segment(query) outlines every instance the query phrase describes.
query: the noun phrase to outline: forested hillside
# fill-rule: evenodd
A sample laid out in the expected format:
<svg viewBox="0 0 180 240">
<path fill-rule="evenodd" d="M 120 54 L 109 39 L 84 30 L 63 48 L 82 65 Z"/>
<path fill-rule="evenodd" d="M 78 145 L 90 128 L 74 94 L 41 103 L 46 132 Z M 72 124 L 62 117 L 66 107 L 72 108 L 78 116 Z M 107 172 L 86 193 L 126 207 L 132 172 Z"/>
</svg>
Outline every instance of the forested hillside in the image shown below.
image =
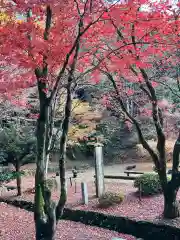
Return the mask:
<svg viewBox="0 0 180 240">
<path fill-rule="evenodd" d="M 110 89 L 111 85 L 103 86 L 103 81 L 98 85 L 94 85 L 87 80 L 86 86 L 78 85 L 73 95 L 73 103 L 70 127 L 68 136 L 67 155 L 70 160 L 88 160 L 93 161 L 94 151 L 94 147 L 88 139 L 88 137 L 98 137 L 104 145 L 104 155 L 106 163 L 117 162 L 135 161 L 150 160 L 148 154 L 139 148 L 139 140 L 134 126 L 128 124 L 124 115 L 123 112 L 117 110 L 117 102 L 113 98 L 111 106 L 108 105 L 103 97 Z M 1 112 L 5 110 L 1 119 L 1 125 L 12 124 L 16 122 L 20 124 L 31 126 L 35 129 L 36 123 L 36 119 L 38 112 L 38 108 L 37 93 L 33 87 L 23 92 L 24 98 L 28 98 L 30 109 L 20 105 L 17 99 L 13 104 L 7 101 L 1 101 Z M 124 101 L 130 112 L 134 112 L 134 116 L 142 123 L 142 130 L 145 134 L 147 140 L 152 142 L 152 146 L 156 139 L 156 135 L 152 120 L 145 114 L 138 112 L 137 104 L 144 104 L 145 100 L 142 98 L 132 98 L 128 95 L 124 96 Z M 169 78 L 165 85 L 160 83 L 157 88 L 157 92 L 159 99 L 164 105 L 164 110 L 168 109 L 168 104 L 172 104 L 180 102 L 175 78 Z M 177 125 L 176 123 L 179 118 L 179 111 L 177 107 L 170 111 L 163 111 L 166 116 L 165 123 L 165 127 L 168 141 L 167 145 L 170 145 L 168 152 L 172 153 L 172 144 L 175 138 L 177 131 Z M 63 103 L 65 96 L 65 92 L 63 89 L 62 91 L 61 97 L 58 98 L 59 103 L 56 108 L 56 115 L 54 123 L 54 136 L 60 136 L 60 132 L 58 130 L 63 118 Z M 55 140 L 57 142 L 52 150 L 52 154 L 58 150 L 58 139 Z M 161 83 L 161 77 L 156 81 Z M 170 73 L 166 72 L 166 74 L 172 74 L 170 71 Z M 148 105 L 147 103 L 146 109 L 148 109 Z M 53 157 L 50 159 L 58 159 Z M 127 89 L 129 86 L 125 86 Z"/>
</svg>

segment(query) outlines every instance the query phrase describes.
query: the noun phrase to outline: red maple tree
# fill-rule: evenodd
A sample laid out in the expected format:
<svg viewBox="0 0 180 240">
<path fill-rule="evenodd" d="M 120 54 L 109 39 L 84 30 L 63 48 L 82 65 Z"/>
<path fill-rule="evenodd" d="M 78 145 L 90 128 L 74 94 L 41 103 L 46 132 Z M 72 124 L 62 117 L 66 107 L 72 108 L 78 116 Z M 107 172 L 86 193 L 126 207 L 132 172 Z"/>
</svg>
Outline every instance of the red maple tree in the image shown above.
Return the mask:
<svg viewBox="0 0 180 240">
<path fill-rule="evenodd" d="M 0 72 L 1 80 L 0 92 L 10 98 L 25 88 L 33 86 L 37 86 L 39 97 L 39 112 L 37 122 L 37 166 L 35 180 L 35 209 L 34 213 L 36 229 L 36 239 L 55 239 L 55 233 L 57 221 L 62 215 L 67 196 L 66 197 L 65 176 L 65 157 L 67 137 L 71 112 L 73 86 L 75 86 L 74 75 L 78 61 L 83 61 L 83 50 L 86 40 L 92 38 L 91 34 L 97 34 L 96 25 L 100 20 L 105 10 L 105 4 L 100 1 L 85 0 L 87 1 L 72 0 L 60 1 L 53 0 L 47 1 L 41 1 L 35 0 L 28 2 L 24 0 L 18 0 L 14 1 L 1 1 L 1 7 L 10 18 L 10 21 L 4 24 L 0 28 L 1 33 L 0 48 L 0 58 L 2 67 Z M 62 132 L 60 142 L 60 152 L 59 165 L 61 192 L 58 204 L 54 203 L 51 198 L 51 193 L 46 184 L 45 166 L 48 161 L 50 147 L 52 142 L 53 114 L 56 97 L 61 87 L 66 88 L 66 98 L 64 108 L 64 119 L 62 123 Z M 17 15 L 21 16 L 20 20 Z"/>
<path fill-rule="evenodd" d="M 4 10 L 11 16 L 11 21 L 0 27 L 1 32 L 0 47 L 0 59 L 3 66 L 0 73 L 1 79 L 1 92 L 14 94 L 15 90 L 27 88 L 33 85 L 38 87 L 40 108 L 37 123 L 37 160 L 35 206 L 36 239 L 54 239 L 57 220 L 62 214 L 66 200 L 65 177 L 65 150 L 71 112 L 71 93 L 76 74 L 81 77 L 93 70 L 92 78 L 97 82 L 105 74 L 111 82 L 114 89 L 114 95 L 128 118 L 136 127 L 142 144 L 152 157 L 159 174 L 165 197 L 165 216 L 179 216 L 176 200 L 176 194 L 179 187 L 175 178 L 179 179 L 177 155 L 179 155 L 179 144 L 175 145 L 172 181 L 168 184 L 166 174 L 165 147 L 165 138 L 163 130 L 161 109 L 157 100 L 154 81 L 150 79 L 148 70 L 153 66 L 153 62 L 160 58 L 164 61 L 168 61 L 166 54 L 175 52 L 179 44 L 178 40 L 179 24 L 178 9 L 171 8 L 166 2 L 155 3 L 150 1 L 142 0 L 112 3 L 90 0 L 83 1 L 77 0 L 56 1 L 56 0 L 42 1 L 34 0 L 28 3 L 24 0 L 17 0 L 12 2 L 2 2 Z M 60 158 L 59 162 L 61 179 L 61 196 L 57 206 L 51 201 L 51 194 L 45 183 L 45 163 L 48 157 L 48 152 L 51 141 L 51 127 L 53 108 L 53 103 L 60 87 L 65 87 L 67 92 L 60 144 Z M 152 150 L 143 137 L 139 123 L 127 110 L 122 100 L 120 76 L 129 81 L 135 83 L 144 94 L 152 106 L 152 115 L 158 138 L 157 154 Z M 122 93 L 132 95 L 136 92 L 130 88 L 127 92 L 122 90 Z M 16 21 L 17 12 L 24 17 L 21 21 Z M 65 84 L 61 79 L 67 74 L 67 80 Z M 18 74 L 12 74 L 12 69 L 18 70 Z M 175 58 L 170 60 L 175 63 Z"/>
<path fill-rule="evenodd" d="M 165 147 L 166 139 L 164 129 L 164 113 L 171 107 L 167 103 L 165 109 L 159 100 L 156 91 L 158 85 L 157 80 L 152 74 L 154 65 L 160 63 L 160 69 L 169 63 L 174 66 L 179 62 L 176 54 L 179 47 L 179 32 L 180 28 L 179 5 L 170 5 L 167 1 L 158 3 L 147 1 L 129 1 L 128 3 L 118 4 L 113 7 L 104 13 L 103 17 L 105 25 L 98 23 L 101 31 L 105 30 L 105 34 L 98 38 L 98 43 L 99 47 L 96 52 L 88 52 L 89 58 L 85 62 L 90 62 L 93 70 L 91 76 L 97 84 L 105 75 L 111 84 L 111 90 L 106 97 L 105 101 L 112 105 L 112 98 L 119 104 L 114 107 L 118 106 L 130 123 L 135 125 L 139 138 L 140 142 L 150 155 L 158 172 L 164 196 L 164 216 L 171 218 L 179 216 L 179 208 L 176 199 L 177 192 L 179 188 L 179 170 L 178 172 L 180 147 L 179 143 L 180 135 L 178 137 L 174 147 L 173 156 L 172 179 L 168 182 L 166 171 L 166 152 Z M 123 100 L 126 99 L 136 99 L 139 114 L 151 117 L 154 125 L 157 137 L 157 151 L 153 150 L 146 140 L 141 129 L 141 125 L 138 120 L 129 110 Z M 128 83 L 129 87 L 124 86 Z"/>
</svg>

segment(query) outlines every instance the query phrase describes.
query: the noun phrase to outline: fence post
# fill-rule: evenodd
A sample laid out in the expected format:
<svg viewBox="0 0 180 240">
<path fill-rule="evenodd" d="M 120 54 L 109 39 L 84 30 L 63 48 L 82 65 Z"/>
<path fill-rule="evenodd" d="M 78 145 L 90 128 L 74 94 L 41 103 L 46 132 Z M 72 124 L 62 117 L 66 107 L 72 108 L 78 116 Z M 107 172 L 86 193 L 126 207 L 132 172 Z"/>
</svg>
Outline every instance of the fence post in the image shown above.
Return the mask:
<svg viewBox="0 0 180 240">
<path fill-rule="evenodd" d="M 74 180 L 75 190 L 75 194 L 77 191 L 77 186 L 76 177 Z"/>
<path fill-rule="evenodd" d="M 141 204 L 142 198 L 142 187 L 140 182 L 139 189 L 139 198 Z"/>
</svg>

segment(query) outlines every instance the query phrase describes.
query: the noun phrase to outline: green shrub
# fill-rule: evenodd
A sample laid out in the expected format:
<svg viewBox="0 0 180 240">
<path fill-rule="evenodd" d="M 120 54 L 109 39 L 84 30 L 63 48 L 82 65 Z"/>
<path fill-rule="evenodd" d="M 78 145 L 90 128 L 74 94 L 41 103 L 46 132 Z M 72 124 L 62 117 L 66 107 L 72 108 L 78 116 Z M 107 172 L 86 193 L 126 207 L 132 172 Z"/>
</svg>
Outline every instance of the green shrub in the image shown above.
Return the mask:
<svg viewBox="0 0 180 240">
<path fill-rule="evenodd" d="M 58 187 L 57 183 L 56 178 L 50 178 L 46 180 L 46 186 L 51 190 L 57 190 L 58 188 Z"/>
<path fill-rule="evenodd" d="M 162 190 L 158 174 L 154 173 L 146 173 L 138 177 L 137 178 L 134 182 L 134 187 L 140 189 L 141 186 L 141 191 L 142 195 L 146 196 L 150 195 L 154 195 L 157 194 L 162 193 Z M 168 180 L 170 180 L 170 176 L 168 176 Z"/>
<path fill-rule="evenodd" d="M 36 169 L 27 169 L 29 170 L 25 169 L 27 170 L 23 170 L 26 176 L 35 176 L 36 172 Z M 59 169 L 59 167 L 49 167 L 48 169 L 48 173 L 56 173 Z"/>
<path fill-rule="evenodd" d="M 11 172 L 1 173 L 0 176 L 0 183 L 8 182 L 12 180 L 16 179 L 17 175 L 24 175 L 24 173 L 22 172 L 16 173 L 18 172 L 13 171 Z"/>
<path fill-rule="evenodd" d="M 99 207 L 102 208 L 107 208 L 114 205 L 119 204 L 124 200 L 124 195 L 121 193 L 117 193 L 107 192 L 105 193 L 98 199 L 99 203 Z"/>
<path fill-rule="evenodd" d="M 24 170 L 23 171 L 25 176 L 35 176 L 36 170 L 32 169 L 26 170 L 28 169 Z"/>
</svg>

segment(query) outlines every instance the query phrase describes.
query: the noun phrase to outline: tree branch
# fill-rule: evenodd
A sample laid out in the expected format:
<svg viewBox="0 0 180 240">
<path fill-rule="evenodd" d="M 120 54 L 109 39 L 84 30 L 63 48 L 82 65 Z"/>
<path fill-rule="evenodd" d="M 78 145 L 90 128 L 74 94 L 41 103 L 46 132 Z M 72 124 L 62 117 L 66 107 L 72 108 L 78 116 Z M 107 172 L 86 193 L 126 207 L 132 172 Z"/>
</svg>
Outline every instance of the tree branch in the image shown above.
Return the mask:
<svg viewBox="0 0 180 240">
<path fill-rule="evenodd" d="M 178 89 L 180 92 L 180 83 L 179 76 L 178 75 L 176 79 L 177 83 Z"/>
<path fill-rule="evenodd" d="M 149 91 L 148 91 L 144 89 L 144 90 L 147 95 L 150 99 L 152 103 L 152 111 L 153 119 L 157 134 L 158 140 L 157 145 L 157 149 L 159 153 L 162 166 L 162 167 L 158 169 L 164 168 L 163 169 L 166 173 L 166 166 L 164 162 L 165 156 L 165 137 L 164 133 L 162 129 L 163 120 L 161 112 L 157 104 L 157 100 L 156 93 L 151 83 L 145 70 L 139 67 L 139 69 L 145 82 L 147 87 Z M 112 23 L 115 28 L 117 31 L 117 33 L 120 37 L 124 44 L 126 43 L 124 37 L 115 24 L 113 20 L 112 19 Z M 132 42 L 134 42 L 134 45 L 136 51 L 136 40 L 134 34 L 134 28 L 132 25 Z M 130 68 L 135 75 L 137 76 L 137 73 L 131 65 Z M 131 54 L 133 54 L 134 53 L 130 50 L 127 51 Z M 137 59 L 139 59 L 139 56 L 137 56 Z M 142 89 L 143 91 L 143 88 L 141 88 Z"/>
<path fill-rule="evenodd" d="M 156 93 L 151 83 L 148 78 L 148 76 L 145 71 L 144 69 L 140 68 L 140 70 L 142 74 L 143 78 L 145 81 L 147 87 L 151 95 L 152 99 L 151 98 L 152 106 L 152 115 L 153 119 L 157 134 L 158 140 L 157 145 L 157 149 L 160 155 L 160 159 L 163 161 L 165 160 L 165 137 L 164 133 L 162 129 L 163 120 L 162 116 L 161 111 L 158 106 L 157 104 L 157 100 Z M 163 162 L 161 163 L 164 165 Z"/>
<path fill-rule="evenodd" d="M 134 119 L 127 110 L 123 102 L 119 92 L 118 88 L 114 79 L 112 75 L 109 73 L 102 70 L 101 70 L 108 78 L 111 82 L 112 83 L 116 93 L 118 101 L 119 101 L 120 105 L 122 110 L 132 122 L 135 126 L 139 137 L 139 139 L 142 145 L 148 152 L 151 156 L 153 160 L 156 167 L 158 168 L 159 166 L 158 156 L 157 155 L 154 151 L 149 145 L 145 139 L 143 135 L 139 124 L 135 118 Z"/>
<path fill-rule="evenodd" d="M 164 159 L 165 157 L 165 136 L 162 129 L 161 124 L 162 123 L 163 123 L 162 119 L 162 115 L 160 115 L 160 111 L 158 109 L 156 94 L 154 89 L 144 69 L 140 68 L 139 68 L 147 87 L 149 91 L 145 91 L 152 103 L 153 120 L 155 125 L 156 130 L 158 139 L 157 148 L 160 155 L 160 159 Z M 127 44 L 125 39 L 121 32 L 116 25 L 112 19 L 111 20 L 112 24 L 116 30 L 118 35 L 124 44 Z M 137 72 L 135 70 L 131 65 L 130 67 L 131 71 L 137 76 Z M 136 46 L 135 40 L 136 41 L 135 37 L 132 37 L 132 42 L 134 42 L 134 46 Z M 127 51 L 131 54 L 133 54 L 134 53 L 130 50 Z M 164 164 L 163 163 L 163 168 L 165 168 Z M 132 33 L 134 30 L 135 29 L 132 29 Z M 158 118 L 161 117 L 161 119 Z M 138 56 L 137 57 L 138 59 Z"/>
<path fill-rule="evenodd" d="M 148 90 L 147 90 L 141 83 L 140 88 L 145 94 L 146 92 L 146 94 L 151 101 L 152 101 L 152 97 Z"/>
<path fill-rule="evenodd" d="M 61 191 L 60 198 L 58 204 L 56 208 L 56 219 L 58 219 L 62 216 L 67 197 L 66 187 L 65 170 L 65 161 L 66 155 L 65 157 L 66 152 L 67 134 L 68 134 L 69 126 L 70 119 L 72 106 L 71 85 L 73 80 L 73 76 L 75 69 L 77 61 L 80 48 L 80 37 L 77 43 L 74 56 L 72 64 L 71 64 L 68 78 L 67 89 L 67 95 L 65 108 L 65 112 L 64 119 L 62 125 L 62 132 L 60 142 L 60 152 L 59 165 L 60 177 Z M 81 31 L 82 23 L 83 19 L 81 18 L 80 17 L 79 26 L 79 34 Z"/>
<path fill-rule="evenodd" d="M 84 34 L 87 30 L 99 21 L 103 14 L 103 12 L 97 19 L 87 25 L 83 30 L 79 31 L 77 36 L 75 40 L 73 45 L 70 50 L 66 56 L 64 63 L 59 73 L 53 89 L 49 98 L 49 102 L 51 102 L 58 89 L 59 84 L 60 80 L 63 75 L 66 68 L 68 64 L 70 56 L 71 56 L 74 51 L 76 47 L 79 42 L 80 39 Z M 83 24 L 82 23 L 84 15 L 80 18 L 80 22 L 79 22 L 81 25 L 81 28 Z"/>
<path fill-rule="evenodd" d="M 166 87 L 171 91 L 173 95 L 179 98 L 180 98 L 180 94 L 179 94 L 166 83 L 159 80 L 153 80 L 153 81 L 162 85 Z M 179 90 L 180 92 L 180 89 L 178 86 Z"/>
</svg>

